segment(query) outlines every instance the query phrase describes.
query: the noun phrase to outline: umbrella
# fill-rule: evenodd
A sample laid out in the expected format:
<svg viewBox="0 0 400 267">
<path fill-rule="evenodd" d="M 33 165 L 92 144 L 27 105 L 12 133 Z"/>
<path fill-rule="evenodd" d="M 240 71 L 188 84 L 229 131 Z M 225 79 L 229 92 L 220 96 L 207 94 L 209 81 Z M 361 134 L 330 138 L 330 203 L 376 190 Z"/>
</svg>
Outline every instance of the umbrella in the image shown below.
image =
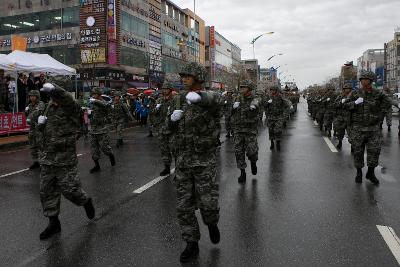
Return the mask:
<svg viewBox="0 0 400 267">
<path fill-rule="evenodd" d="M 152 95 L 154 91 L 153 89 L 148 89 L 143 92 L 143 93 L 147 95 Z"/>
<path fill-rule="evenodd" d="M 135 88 L 129 88 L 127 91 L 128 93 L 134 95 L 138 95 L 139 94 L 139 90 Z"/>
</svg>

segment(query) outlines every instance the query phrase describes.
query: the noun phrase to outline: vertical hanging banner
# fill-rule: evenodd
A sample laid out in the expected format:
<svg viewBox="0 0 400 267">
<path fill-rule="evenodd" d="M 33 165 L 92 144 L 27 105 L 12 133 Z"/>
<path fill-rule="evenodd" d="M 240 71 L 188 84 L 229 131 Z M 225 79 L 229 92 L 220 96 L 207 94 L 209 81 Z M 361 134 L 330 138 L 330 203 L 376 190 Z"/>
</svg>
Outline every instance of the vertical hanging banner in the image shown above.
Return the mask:
<svg viewBox="0 0 400 267">
<path fill-rule="evenodd" d="M 12 51 L 18 50 L 22 51 L 26 51 L 27 47 L 27 38 L 26 38 L 19 36 L 13 36 L 12 35 L 11 40 Z"/>
<path fill-rule="evenodd" d="M 117 46 L 116 39 L 117 41 L 116 14 L 116 1 L 118 0 L 107 0 L 107 28 L 108 50 L 108 64 L 112 65 L 116 65 L 117 63 Z"/>
</svg>

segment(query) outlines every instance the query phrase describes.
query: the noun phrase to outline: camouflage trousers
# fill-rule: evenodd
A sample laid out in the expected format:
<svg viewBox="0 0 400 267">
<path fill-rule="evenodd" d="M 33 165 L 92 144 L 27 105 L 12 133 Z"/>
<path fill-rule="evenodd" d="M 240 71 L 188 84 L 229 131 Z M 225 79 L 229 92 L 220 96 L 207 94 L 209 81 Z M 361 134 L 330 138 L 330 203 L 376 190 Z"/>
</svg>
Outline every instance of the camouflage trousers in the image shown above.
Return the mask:
<svg viewBox="0 0 400 267">
<path fill-rule="evenodd" d="M 231 119 L 232 118 L 228 115 L 226 115 L 224 116 L 225 120 L 225 128 L 227 133 L 228 133 L 232 132 Z"/>
<path fill-rule="evenodd" d="M 79 206 L 83 206 L 89 199 L 85 191 L 81 187 L 81 183 L 78 177 L 77 165 L 63 166 L 41 165 L 40 184 L 40 195 L 44 216 L 49 217 L 58 215 L 60 211 L 60 206 L 61 194 L 67 199 Z"/>
<path fill-rule="evenodd" d="M 240 169 L 245 169 L 247 166 L 245 158 L 246 153 L 248 158 L 251 162 L 256 162 L 258 159 L 258 147 L 257 136 L 256 134 L 246 133 L 235 133 L 234 136 L 234 143 L 237 166 Z"/>
<path fill-rule="evenodd" d="M 203 222 L 207 225 L 217 224 L 219 220 L 219 206 L 218 202 L 219 194 L 218 184 L 216 180 L 217 175 L 216 164 L 211 164 L 207 166 L 197 166 L 190 168 L 177 168 L 175 174 L 175 180 L 177 195 L 177 217 L 181 229 L 182 239 L 187 242 L 196 242 L 200 240 L 200 233 L 198 221 L 195 215 L 195 210 L 199 208 Z"/>
<path fill-rule="evenodd" d="M 28 139 L 30 147 L 32 159 L 34 163 L 38 161 L 39 152 L 40 148 L 40 139 L 37 133 L 33 131 L 34 132 L 29 132 Z"/>
<path fill-rule="evenodd" d="M 116 131 L 117 139 L 123 139 L 123 133 L 124 121 L 122 121 L 120 120 L 115 123 L 115 127 Z"/>
<path fill-rule="evenodd" d="M 379 157 L 381 149 L 382 141 L 381 131 L 361 131 L 353 128 L 351 131 L 351 143 L 354 150 L 354 164 L 356 168 L 364 168 L 364 153 L 366 148 L 367 154 L 367 167 L 377 167 L 378 165 Z"/>
<path fill-rule="evenodd" d="M 109 135 L 106 133 L 104 134 L 91 134 L 91 138 L 90 140 L 92 159 L 96 161 L 100 159 L 101 155 L 101 151 L 106 155 L 108 156 L 112 154 L 113 154 L 113 152 L 110 143 L 110 139 Z"/>
<path fill-rule="evenodd" d="M 339 140 L 343 140 L 345 135 L 345 133 L 347 126 L 347 122 L 342 118 L 335 118 L 333 122 L 333 126 L 335 133 L 336 131 L 336 136 Z"/>
<path fill-rule="evenodd" d="M 283 119 L 281 120 L 274 120 L 268 119 L 267 124 L 269 132 L 269 139 L 272 140 L 279 140 L 279 142 L 282 138 L 283 126 Z"/>
<path fill-rule="evenodd" d="M 390 111 L 386 113 L 384 118 L 386 118 L 386 125 L 388 126 L 392 126 L 392 110 L 390 110 Z M 382 122 L 383 124 L 383 121 Z"/>
<path fill-rule="evenodd" d="M 164 164 L 164 165 L 169 166 L 171 165 L 172 159 L 171 140 L 171 135 L 167 134 L 162 134 L 164 133 L 159 132 L 158 137 L 162 160 Z"/>
<path fill-rule="evenodd" d="M 324 118 L 324 113 L 320 111 L 318 111 L 316 115 L 316 119 L 320 126 L 322 124 L 323 126 Z"/>
<path fill-rule="evenodd" d="M 328 112 L 324 114 L 323 123 L 323 124 L 325 128 L 325 130 L 330 131 L 332 130 L 333 116 L 334 118 L 333 113 Z"/>
</svg>

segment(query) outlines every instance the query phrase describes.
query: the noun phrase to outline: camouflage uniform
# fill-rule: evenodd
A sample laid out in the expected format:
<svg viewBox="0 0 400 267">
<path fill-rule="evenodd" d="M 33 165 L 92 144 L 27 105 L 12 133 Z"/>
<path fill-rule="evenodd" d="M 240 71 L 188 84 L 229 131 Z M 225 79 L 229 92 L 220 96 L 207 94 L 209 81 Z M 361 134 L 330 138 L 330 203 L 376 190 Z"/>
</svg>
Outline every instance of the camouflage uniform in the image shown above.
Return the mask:
<svg viewBox="0 0 400 267">
<path fill-rule="evenodd" d="M 332 125 L 335 111 L 335 101 L 336 97 L 334 91 L 335 88 L 331 85 L 327 85 L 327 93 L 323 100 L 323 104 L 325 105 L 324 119 L 323 120 L 324 130 L 327 132 L 328 136 L 331 136 Z"/>
<path fill-rule="evenodd" d="M 386 117 L 386 125 L 389 127 L 393 126 L 392 125 L 392 111 L 393 113 L 391 106 L 386 114 L 385 112 L 383 119 L 382 118 L 382 123 L 383 125 L 383 121 Z M 393 94 L 389 88 L 387 88 L 382 92 L 387 96 L 390 100 Z"/>
<path fill-rule="evenodd" d="M 218 224 L 219 218 L 219 212 L 218 197 L 219 199 L 216 163 L 217 163 L 216 152 L 216 140 L 218 136 L 220 108 L 219 98 L 217 94 L 213 92 L 200 90 L 202 91 L 197 92 L 201 97 L 201 102 L 194 104 L 188 104 L 185 98 L 188 93 L 183 93 L 174 98 L 173 108 L 169 111 L 180 110 L 184 111 L 181 119 L 175 122 L 170 121 L 170 126 L 174 136 L 174 147 L 176 150 L 176 161 L 175 180 L 177 195 L 177 215 L 182 234 L 182 238 L 187 242 L 197 242 L 200 238 L 200 234 L 198 222 L 195 215 L 195 209 L 199 207 L 204 223 L 209 226 Z M 197 63 L 188 63 L 184 68 L 180 75 L 193 75 L 198 82 L 204 82 L 206 73 L 205 69 Z"/>
<path fill-rule="evenodd" d="M 334 102 L 335 110 L 333 123 L 333 127 L 337 137 L 339 141 L 344 139 L 345 133 L 347 129 L 348 134 L 349 132 L 348 126 L 349 124 L 349 112 L 346 108 L 345 104 L 341 102 L 348 96 L 340 95 L 338 96 L 337 96 Z M 351 84 L 345 84 L 343 88 L 344 89 L 352 89 Z M 351 143 L 351 139 L 349 134 L 349 143 L 350 141 Z"/>
<path fill-rule="evenodd" d="M 29 137 L 29 144 L 30 146 L 32 159 L 34 163 L 39 161 L 38 160 L 41 141 L 41 135 L 37 128 L 38 119 L 39 115 L 44 111 L 45 105 L 40 99 L 40 94 L 38 90 L 33 90 L 29 92 L 29 96 L 37 96 L 37 102 L 34 106 L 31 102 L 25 110 L 26 119 L 27 123 L 30 127 L 29 134 L 28 139 Z"/>
<path fill-rule="evenodd" d="M 377 167 L 382 143 L 382 137 L 379 129 L 382 116 L 382 114 L 385 114 L 390 106 L 390 99 L 380 91 L 373 89 L 369 93 L 361 89 L 352 92 L 347 101 L 346 106 L 350 112 L 350 124 L 352 144 L 354 151 L 354 164 L 357 169 L 360 169 L 364 167 L 364 151 L 366 146 L 367 152 L 367 165 L 372 168 Z M 360 96 L 364 99 L 363 103 L 356 105 L 355 102 Z"/>
<path fill-rule="evenodd" d="M 77 175 L 76 137 L 81 125 L 80 108 L 69 93 L 61 89 L 54 89 L 50 94 L 52 99 L 56 100 L 59 105 L 55 105 L 53 100 L 48 103 L 42 115 L 47 116 L 47 122 L 38 126 L 43 136 L 40 154 L 41 173 L 40 190 L 40 197 L 45 217 L 57 216 L 60 211 L 60 198 L 62 193 L 66 198 L 75 204 L 81 206 L 85 205 L 89 199 L 87 195 L 81 187 L 80 180 Z"/>
<path fill-rule="evenodd" d="M 233 101 L 233 96 L 228 94 L 224 96 L 224 102 L 223 111 L 225 122 L 225 128 L 227 133 L 227 137 L 231 137 L 230 136 L 232 133 L 232 128 L 231 117 Z M 227 91 L 231 93 L 233 92 L 229 91 Z"/>
<path fill-rule="evenodd" d="M 114 102 L 112 106 L 112 120 L 114 124 L 116 131 L 118 142 L 122 142 L 123 137 L 122 133 L 124 125 L 126 118 L 129 118 L 133 122 L 133 118 L 129 111 L 129 110 L 126 104 L 124 103 L 122 98 L 120 98 L 119 102 L 118 103 Z M 115 92 L 113 97 L 117 96 L 121 97 L 121 96 L 120 92 Z"/>
<path fill-rule="evenodd" d="M 269 130 L 269 138 L 272 142 L 272 140 L 280 141 L 282 137 L 283 127 L 284 122 L 287 115 L 290 111 L 290 107 L 284 99 L 280 93 L 275 96 L 270 96 L 270 98 L 266 100 L 264 104 L 265 108 L 267 123 Z M 274 89 L 279 90 L 278 86 Z M 272 103 L 269 103 L 270 100 L 272 100 Z"/>
<path fill-rule="evenodd" d="M 257 138 L 260 106 L 259 99 L 255 97 L 254 92 L 248 96 L 239 95 L 234 102 L 239 102 L 239 106 L 237 108 L 233 107 L 232 114 L 232 124 L 234 133 L 235 153 L 237 165 L 238 169 L 246 169 L 247 166 L 245 158 L 246 153 L 248 158 L 252 162 L 257 162 L 258 158 L 258 145 Z M 241 87 L 248 86 L 252 89 L 252 82 L 246 80 L 241 83 Z M 250 108 L 251 104 L 255 106 L 255 110 Z"/>
<path fill-rule="evenodd" d="M 90 129 L 90 139 L 92 159 L 95 161 L 99 160 L 101 156 L 101 150 L 105 155 L 109 156 L 113 154 L 113 151 L 110 144 L 109 129 L 110 131 L 110 108 L 112 107 L 103 100 L 95 100 L 92 104 L 91 102 L 92 110 L 90 116 L 89 115 L 91 128 Z M 100 91 L 96 93 L 102 93 Z"/>
</svg>

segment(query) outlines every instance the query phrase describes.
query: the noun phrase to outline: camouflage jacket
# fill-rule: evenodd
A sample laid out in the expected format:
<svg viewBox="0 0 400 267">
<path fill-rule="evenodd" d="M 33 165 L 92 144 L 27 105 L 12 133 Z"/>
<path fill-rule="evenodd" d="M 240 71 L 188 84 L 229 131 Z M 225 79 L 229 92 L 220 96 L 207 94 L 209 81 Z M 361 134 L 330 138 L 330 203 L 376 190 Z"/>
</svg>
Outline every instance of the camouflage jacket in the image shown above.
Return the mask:
<svg viewBox="0 0 400 267">
<path fill-rule="evenodd" d="M 187 92 L 179 94 L 174 98 L 172 106 L 168 115 L 169 120 L 174 110 L 183 110 L 183 116 L 179 121 L 175 122 L 170 121 L 170 127 L 172 134 L 172 142 L 173 152 L 176 156 L 178 166 L 182 168 L 189 168 L 197 166 L 208 166 L 212 164 L 216 164 L 216 158 L 217 138 L 219 137 L 220 113 L 221 99 L 217 93 L 209 91 L 199 91 L 201 98 L 201 102 L 194 104 L 188 104 L 186 101 Z"/>
<path fill-rule="evenodd" d="M 160 97 L 157 101 L 154 109 L 152 113 L 154 126 L 155 126 L 158 131 L 163 134 L 171 134 L 171 131 L 169 127 L 169 117 L 172 113 L 171 112 L 173 108 L 174 99 L 172 96 L 168 98 L 164 97 Z M 157 105 L 160 105 L 158 109 L 157 110 Z"/>
<path fill-rule="evenodd" d="M 27 124 L 30 126 L 30 132 L 32 133 L 36 131 L 37 125 L 39 115 L 43 112 L 45 108 L 45 104 L 41 101 L 35 104 L 37 105 L 32 105 L 32 103 L 31 103 L 28 105 L 29 109 L 27 112 L 25 112 Z"/>
<path fill-rule="evenodd" d="M 258 127 L 260 108 L 260 99 L 252 94 L 252 95 L 248 96 L 244 96 L 240 95 L 235 98 L 234 102 L 238 102 L 240 103 L 238 108 L 232 110 L 232 114 L 231 118 L 233 131 L 236 133 L 245 133 L 258 134 Z M 253 110 L 249 106 L 253 105 L 257 108 Z"/>
<path fill-rule="evenodd" d="M 127 118 L 128 118 L 131 120 L 133 120 L 133 118 L 129 111 L 129 110 L 126 104 L 121 101 L 118 103 L 116 103 L 112 104 L 112 119 L 114 123 L 118 122 L 123 121 Z"/>
<path fill-rule="evenodd" d="M 89 115 L 91 129 L 89 130 L 93 134 L 103 134 L 108 132 L 109 130 L 111 115 L 111 105 L 107 104 L 104 100 L 96 100 L 96 101 L 89 105 L 93 106 L 92 107 L 92 111 L 90 117 Z"/>
<path fill-rule="evenodd" d="M 60 105 L 55 105 L 51 100 L 46 106 L 45 110 L 41 115 L 47 116 L 47 123 L 37 126 L 42 135 L 42 141 L 39 159 L 40 163 L 45 165 L 64 166 L 74 165 L 77 164 L 76 145 L 76 139 L 81 127 L 82 118 L 80 116 L 80 107 L 69 93 L 61 89 L 56 89 L 61 97 Z"/>
<path fill-rule="evenodd" d="M 325 96 L 322 101 L 324 101 L 323 102 L 325 113 L 334 114 L 335 112 L 335 100 L 337 96 L 335 93 L 330 93 Z"/>
<path fill-rule="evenodd" d="M 388 111 L 391 106 L 391 102 L 389 98 L 379 90 L 373 88 L 371 92 L 365 92 L 362 88 L 351 93 L 347 99 L 346 106 L 350 112 L 350 126 L 355 129 L 362 131 L 375 131 L 379 130 L 380 123 L 384 115 Z M 356 105 L 355 102 L 360 96 L 364 99 L 363 103 Z"/>
<path fill-rule="evenodd" d="M 290 106 L 288 102 L 280 95 L 272 97 L 272 96 L 267 99 L 265 99 L 265 103 L 263 103 L 265 108 L 265 112 L 267 120 L 283 120 L 290 111 Z M 268 103 L 269 100 L 272 100 L 272 103 Z"/>
<path fill-rule="evenodd" d="M 223 97 L 223 112 L 224 116 L 230 117 L 232 112 L 233 100 L 234 100 L 233 96 L 227 96 L 227 95 Z"/>
<path fill-rule="evenodd" d="M 335 107 L 335 111 L 334 116 L 337 120 L 342 121 L 346 121 L 348 122 L 350 118 L 349 117 L 349 112 L 347 108 L 346 109 L 346 104 L 343 104 L 341 100 L 346 99 L 346 96 L 340 95 L 338 96 L 337 96 L 334 102 Z"/>
</svg>

